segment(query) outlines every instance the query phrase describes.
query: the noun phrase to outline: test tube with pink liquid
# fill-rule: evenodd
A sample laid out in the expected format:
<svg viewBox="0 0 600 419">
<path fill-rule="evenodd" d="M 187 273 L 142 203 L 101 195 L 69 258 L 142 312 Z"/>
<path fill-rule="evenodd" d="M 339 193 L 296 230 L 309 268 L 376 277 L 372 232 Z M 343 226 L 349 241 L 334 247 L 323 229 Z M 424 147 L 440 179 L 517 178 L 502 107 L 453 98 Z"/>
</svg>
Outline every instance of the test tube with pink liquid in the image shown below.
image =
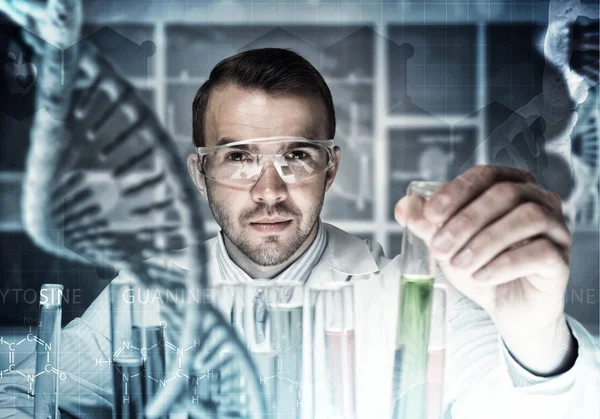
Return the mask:
<svg viewBox="0 0 600 419">
<path fill-rule="evenodd" d="M 445 285 L 435 282 L 432 294 L 431 321 L 430 328 L 426 376 L 427 383 L 426 396 L 426 419 L 439 419 L 442 417 L 443 399 L 443 390 L 446 348 L 446 289 Z"/>
<path fill-rule="evenodd" d="M 313 418 L 337 418 L 352 419 L 356 417 L 355 410 L 355 343 L 354 292 L 352 283 L 342 282 L 329 282 L 310 287 L 310 293 L 312 376 L 312 386 Z"/>
</svg>

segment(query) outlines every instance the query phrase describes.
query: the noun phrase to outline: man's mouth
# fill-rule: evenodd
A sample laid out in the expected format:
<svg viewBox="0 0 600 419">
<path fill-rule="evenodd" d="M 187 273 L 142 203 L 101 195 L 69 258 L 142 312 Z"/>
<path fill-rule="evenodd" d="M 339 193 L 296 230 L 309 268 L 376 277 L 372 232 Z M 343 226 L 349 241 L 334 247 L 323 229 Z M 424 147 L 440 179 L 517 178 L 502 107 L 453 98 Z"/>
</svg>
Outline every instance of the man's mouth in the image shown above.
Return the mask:
<svg viewBox="0 0 600 419">
<path fill-rule="evenodd" d="M 281 232 L 290 226 L 293 220 L 280 217 L 263 217 L 250 223 L 250 227 L 259 232 L 274 233 Z"/>
</svg>

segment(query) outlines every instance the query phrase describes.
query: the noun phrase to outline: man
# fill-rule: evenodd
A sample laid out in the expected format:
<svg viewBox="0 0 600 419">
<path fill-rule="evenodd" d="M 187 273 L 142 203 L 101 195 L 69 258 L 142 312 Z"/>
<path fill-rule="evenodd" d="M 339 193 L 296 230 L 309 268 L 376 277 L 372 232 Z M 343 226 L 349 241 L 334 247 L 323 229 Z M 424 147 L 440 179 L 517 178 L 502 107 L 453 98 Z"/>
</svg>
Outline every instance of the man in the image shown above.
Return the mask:
<svg viewBox="0 0 600 419">
<path fill-rule="evenodd" d="M 360 240 L 318 219 L 325 196 L 336 176 L 342 151 L 330 141 L 335 135 L 335 117 L 332 96 L 323 78 L 311 64 L 290 50 L 260 49 L 241 53 L 218 63 L 192 103 L 194 143 L 198 150 L 187 158 L 189 172 L 200 193 L 206 196 L 222 233 L 207 243 L 211 281 L 239 281 L 293 279 L 309 284 L 326 280 L 356 281 L 357 329 L 357 417 L 390 417 L 390 391 L 395 317 L 400 273 L 399 258 L 386 259 L 379 244 Z M 599 366 L 593 340 L 580 324 L 564 314 L 565 290 L 569 275 L 570 235 L 563 221 L 559 197 L 536 186 L 530 173 L 506 167 L 474 167 L 438 190 L 428 201 L 401 199 L 396 206 L 396 218 L 403 223 L 408 205 L 416 205 L 418 215 L 409 220 L 414 231 L 428 243 L 444 274 L 437 279 L 448 283 L 449 330 L 445 398 L 445 414 L 454 418 L 509 417 L 597 417 L 598 407 L 594 398 Z M 61 385 L 61 409 L 74 416 L 108 415 L 111 404 L 111 370 L 96 367 L 96 358 L 110 360 L 110 334 L 108 324 L 108 298 L 105 291 L 83 316 L 64 330 L 61 366 L 71 378 Z M 5 411 L 26 410 L 31 403 L 22 386 L 15 386 L 22 393 L 1 402 Z M 15 389 L 3 383 L 4 392 Z M 180 267 L 194 269 L 179 260 Z"/>
</svg>

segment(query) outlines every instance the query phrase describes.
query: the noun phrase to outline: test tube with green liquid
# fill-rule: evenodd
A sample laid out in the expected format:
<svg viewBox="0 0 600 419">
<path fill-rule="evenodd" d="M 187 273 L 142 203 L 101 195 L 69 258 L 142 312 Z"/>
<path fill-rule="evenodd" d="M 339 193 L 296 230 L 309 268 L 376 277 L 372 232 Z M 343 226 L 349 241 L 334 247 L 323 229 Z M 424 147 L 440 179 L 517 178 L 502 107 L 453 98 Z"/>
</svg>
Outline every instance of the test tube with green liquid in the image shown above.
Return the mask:
<svg viewBox="0 0 600 419">
<path fill-rule="evenodd" d="M 410 221 L 414 212 L 420 210 L 417 197 L 426 200 L 442 185 L 438 182 L 412 181 L 408 187 L 407 194 L 410 198 L 408 204 L 407 216 L 403 236 L 401 260 L 402 268 L 401 285 L 396 337 L 393 382 L 393 419 L 424 419 L 426 414 L 427 368 L 429 334 L 433 289 L 436 265 L 424 241 L 411 231 Z"/>
</svg>

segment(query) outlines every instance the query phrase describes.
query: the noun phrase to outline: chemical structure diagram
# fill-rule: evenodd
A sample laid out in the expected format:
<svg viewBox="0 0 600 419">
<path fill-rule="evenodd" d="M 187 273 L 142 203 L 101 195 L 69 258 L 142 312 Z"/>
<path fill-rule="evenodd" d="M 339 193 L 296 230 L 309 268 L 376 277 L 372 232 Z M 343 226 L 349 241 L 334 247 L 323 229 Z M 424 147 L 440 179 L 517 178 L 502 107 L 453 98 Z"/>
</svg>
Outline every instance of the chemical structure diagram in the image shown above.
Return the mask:
<svg viewBox="0 0 600 419">
<path fill-rule="evenodd" d="M 267 387 L 271 386 L 276 388 L 275 393 L 287 392 L 281 387 L 285 387 L 284 383 L 288 383 L 289 387 L 287 388 L 293 388 L 293 392 L 296 399 L 296 406 L 301 407 L 301 394 L 302 382 L 301 378 L 302 372 L 301 370 L 292 371 L 291 374 L 284 371 L 284 360 L 287 359 L 287 360 L 301 357 L 301 341 L 299 347 L 295 344 L 283 350 L 279 350 L 269 356 L 274 366 L 276 364 L 276 372 L 274 367 L 268 368 L 274 373 L 268 376 L 262 375 L 259 376 L 261 385 Z M 264 371 L 258 371 L 261 373 Z M 277 381 L 274 383 L 271 381 Z"/>
<path fill-rule="evenodd" d="M 261 345 L 256 345 L 248 344 L 247 348 L 255 362 L 258 369 L 260 384 L 265 388 L 265 393 L 269 394 L 278 393 L 280 400 L 284 394 L 291 398 L 295 398 L 297 408 L 301 406 L 302 380 L 302 354 L 303 350 L 302 329 L 302 324 L 296 324 L 295 341 L 291 339 L 294 332 L 285 333 L 282 342 L 273 342 L 277 348 L 270 345 L 266 348 Z M 282 346 L 283 342 L 288 342 L 288 345 Z M 292 401 L 288 399 L 288 403 Z"/>
<path fill-rule="evenodd" d="M 8 366 L 5 370 L 0 370 L 0 379 L 3 379 L 5 374 L 12 373 L 18 374 L 27 380 L 29 387 L 27 394 L 28 399 L 34 397 L 34 384 L 36 379 L 43 374 L 56 374 L 61 381 L 66 380 L 67 374 L 61 371 L 53 365 L 52 358 L 57 359 L 52 354 L 52 343 L 46 342 L 33 333 L 30 324 L 29 332 L 25 337 L 17 341 L 11 341 L 4 338 L 4 336 L 0 336 L 0 345 L 6 345 L 8 348 Z M 26 373 L 16 368 L 15 358 L 15 354 L 19 346 L 27 342 L 35 342 L 36 350 L 38 354 L 38 364 L 36 373 Z M 45 351 L 46 362 L 45 365 L 40 365 L 40 361 L 43 357 Z M 42 353 L 37 345 L 41 347 L 43 352 Z"/>
<path fill-rule="evenodd" d="M 194 339 L 191 345 L 185 348 L 179 346 L 165 338 L 162 332 L 166 327 L 164 320 L 160 326 L 160 332 L 156 335 L 161 337 L 147 339 L 146 345 L 136 344 L 135 340 L 122 342 L 110 359 L 95 358 L 95 366 L 104 365 L 111 366 L 115 374 L 115 380 L 121 380 L 123 403 L 129 403 L 135 396 L 131 389 L 136 387 L 133 382 L 141 379 L 155 388 L 166 387 L 171 381 L 181 379 L 187 380 L 191 384 L 190 400 L 191 404 L 198 403 L 217 402 L 226 392 L 224 385 L 228 375 L 232 372 L 228 370 L 210 369 L 199 374 L 198 372 L 190 373 L 183 368 L 184 358 L 188 353 L 203 344 L 200 340 Z M 248 344 L 248 349 L 256 363 L 259 371 L 260 384 L 264 387 L 266 393 L 285 393 L 296 401 L 297 406 L 301 406 L 301 368 L 299 362 L 302 350 L 302 341 L 300 337 L 296 342 L 283 349 L 260 352 Z M 157 359 L 159 364 L 168 360 L 174 361 L 165 369 L 153 369 L 152 364 Z M 228 356 L 227 351 L 217 355 L 224 358 Z M 287 361 L 296 366 L 286 369 Z"/>
<path fill-rule="evenodd" d="M 280 380 L 285 380 L 291 384 L 300 388 L 301 386 L 301 382 L 297 380 L 295 381 L 285 375 L 284 371 L 283 362 L 285 354 L 294 349 L 298 349 L 295 344 L 284 350 L 278 350 L 270 357 L 277 358 L 276 365 L 277 363 L 277 372 L 269 376 L 259 376 L 261 383 L 266 383 L 276 378 Z"/>
<path fill-rule="evenodd" d="M 200 375 L 188 374 L 183 367 L 183 360 L 186 353 L 201 345 L 200 341 L 195 339 L 189 347 L 185 348 L 179 347 L 164 337 L 163 331 L 167 326 L 166 322 L 162 321 L 159 327 L 153 327 L 151 331 L 145 334 L 151 337 L 144 340 L 147 345 L 136 345 L 135 341 L 123 341 L 109 360 L 99 358 L 95 358 L 95 365 L 107 365 L 112 366 L 115 373 L 115 379 L 122 382 L 122 390 L 123 403 L 129 403 L 131 396 L 129 383 L 135 380 L 144 379 L 156 388 L 165 387 L 172 381 L 178 379 L 185 379 L 192 383 L 194 394 L 191 398 L 191 403 L 201 403 L 200 396 L 206 393 L 207 385 L 202 386 L 203 381 L 220 381 L 220 371 L 209 370 Z M 168 377 L 165 373 L 164 362 L 176 358 L 176 365 L 170 366 Z M 157 364 L 152 367 L 155 360 Z"/>
</svg>

